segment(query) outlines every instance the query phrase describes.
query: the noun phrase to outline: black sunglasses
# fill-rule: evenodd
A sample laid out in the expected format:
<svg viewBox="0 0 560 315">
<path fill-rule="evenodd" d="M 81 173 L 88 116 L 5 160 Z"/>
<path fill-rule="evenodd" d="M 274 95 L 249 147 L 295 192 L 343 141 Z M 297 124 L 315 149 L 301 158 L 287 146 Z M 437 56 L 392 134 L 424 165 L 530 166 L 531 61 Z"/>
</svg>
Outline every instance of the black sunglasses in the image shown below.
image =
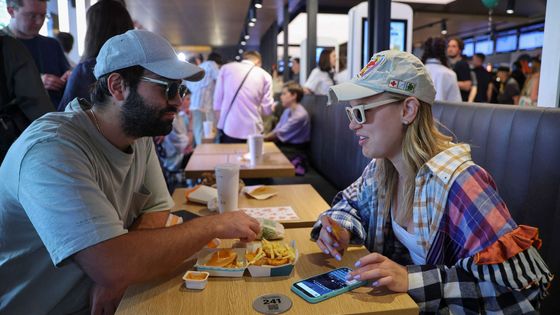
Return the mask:
<svg viewBox="0 0 560 315">
<path fill-rule="evenodd" d="M 144 81 L 160 85 L 165 87 L 166 96 L 167 100 L 169 100 L 175 98 L 179 93 L 180 98 L 182 98 L 186 95 L 187 87 L 183 84 L 175 81 L 171 82 L 164 81 L 155 79 L 148 77 L 141 77 L 141 80 Z"/>
</svg>

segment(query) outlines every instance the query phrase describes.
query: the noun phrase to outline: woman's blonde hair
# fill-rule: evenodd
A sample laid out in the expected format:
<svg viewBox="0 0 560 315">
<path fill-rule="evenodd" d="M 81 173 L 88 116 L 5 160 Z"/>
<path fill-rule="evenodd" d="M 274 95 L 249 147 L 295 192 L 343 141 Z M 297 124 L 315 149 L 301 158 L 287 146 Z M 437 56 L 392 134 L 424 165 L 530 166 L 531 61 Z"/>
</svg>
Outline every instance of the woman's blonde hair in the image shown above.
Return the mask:
<svg viewBox="0 0 560 315">
<path fill-rule="evenodd" d="M 431 105 L 418 100 L 420 103 L 416 117 L 409 125 L 402 127 L 406 128 L 404 138 L 402 144 L 402 150 L 403 160 L 406 166 L 414 176 L 405 179 L 404 204 L 399 207 L 399 209 L 406 209 L 396 213 L 394 218 L 397 222 L 405 227 L 412 217 L 412 213 L 415 185 L 415 176 L 420 168 L 433 157 L 453 145 L 452 138 L 441 133 L 437 127 L 437 123 L 433 118 Z M 389 159 L 385 158 L 377 160 L 377 169 L 376 174 L 379 185 L 378 194 L 380 199 L 385 198 L 385 214 L 389 213 L 395 190 L 397 189 L 399 174 Z"/>
</svg>

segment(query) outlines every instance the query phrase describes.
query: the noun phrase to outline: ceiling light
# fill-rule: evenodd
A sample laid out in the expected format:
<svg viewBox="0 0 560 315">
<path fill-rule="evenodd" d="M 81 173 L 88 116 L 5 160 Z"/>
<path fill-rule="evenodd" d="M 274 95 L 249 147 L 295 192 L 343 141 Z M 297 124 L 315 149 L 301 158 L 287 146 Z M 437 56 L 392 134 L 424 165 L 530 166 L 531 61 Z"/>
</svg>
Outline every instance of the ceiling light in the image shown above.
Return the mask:
<svg viewBox="0 0 560 315">
<path fill-rule="evenodd" d="M 255 22 L 249 21 L 248 26 L 250 27 L 254 27 L 255 26 Z"/>
<path fill-rule="evenodd" d="M 246 40 L 250 39 L 250 36 L 247 32 L 244 36 L 245 41 Z"/>
<path fill-rule="evenodd" d="M 508 2 L 506 12 L 508 14 L 514 14 L 515 6 L 515 0 L 508 0 Z"/>
<path fill-rule="evenodd" d="M 262 8 L 262 0 L 255 0 L 254 5 L 254 7 L 258 9 Z"/>
<path fill-rule="evenodd" d="M 239 43 L 243 46 L 247 45 L 246 44 L 246 41 L 244 40 L 243 40 Z"/>
<path fill-rule="evenodd" d="M 446 21 L 444 18 L 441 22 L 441 33 L 442 35 L 446 35 L 448 33 Z"/>
<path fill-rule="evenodd" d="M 243 49 L 239 49 L 238 52 L 240 54 L 241 54 L 245 51 Z"/>
<path fill-rule="evenodd" d="M 236 60 L 240 60 L 241 58 L 239 55 L 235 57 Z"/>
<path fill-rule="evenodd" d="M 257 14 L 255 9 L 251 7 L 249 10 L 249 21 L 256 22 L 257 20 Z"/>
</svg>

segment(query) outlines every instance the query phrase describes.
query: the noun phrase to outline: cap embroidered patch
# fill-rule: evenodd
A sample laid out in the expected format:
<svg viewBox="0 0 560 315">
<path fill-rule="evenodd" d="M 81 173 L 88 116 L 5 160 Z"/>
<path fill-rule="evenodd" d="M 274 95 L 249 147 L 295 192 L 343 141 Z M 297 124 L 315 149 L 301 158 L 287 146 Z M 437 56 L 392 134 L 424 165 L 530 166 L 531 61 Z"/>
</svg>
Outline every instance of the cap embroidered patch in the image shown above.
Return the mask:
<svg viewBox="0 0 560 315">
<path fill-rule="evenodd" d="M 390 80 L 388 86 L 392 88 L 397 89 L 411 93 L 414 93 L 415 88 L 415 84 L 410 82 L 398 80 L 393 80 Z"/>
<path fill-rule="evenodd" d="M 372 58 L 364 68 L 359 72 L 357 76 L 358 78 L 362 78 L 368 75 L 372 70 L 381 65 L 385 62 L 385 55 L 378 54 L 373 57 Z"/>
</svg>

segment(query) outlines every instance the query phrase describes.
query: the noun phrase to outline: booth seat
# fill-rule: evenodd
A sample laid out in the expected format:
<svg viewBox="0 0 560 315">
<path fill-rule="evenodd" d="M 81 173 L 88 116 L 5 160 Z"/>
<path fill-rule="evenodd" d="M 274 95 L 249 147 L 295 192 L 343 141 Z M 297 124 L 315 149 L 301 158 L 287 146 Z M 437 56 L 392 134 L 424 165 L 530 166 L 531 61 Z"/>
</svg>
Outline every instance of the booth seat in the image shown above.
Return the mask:
<svg viewBox="0 0 560 315">
<path fill-rule="evenodd" d="M 470 144 L 474 162 L 486 169 L 493 177 L 498 187 L 498 191 L 508 207 L 511 214 L 518 224 L 524 224 L 538 227 L 543 244 L 540 252 L 556 276 L 560 273 L 560 108 L 525 108 L 517 106 L 436 102 L 433 107 L 434 118 L 442 123 L 439 130 L 454 137 L 455 141 Z M 344 189 L 359 177 L 369 160 L 362 155 L 356 136 L 349 129 L 344 103 L 326 107 L 326 96 L 305 96 L 302 103 L 311 116 L 312 130 L 311 141 L 308 154 L 313 176 L 311 184 L 330 202 L 335 191 Z M 550 297 L 545 300 L 541 313 L 546 314 L 560 314 L 560 284 L 557 279 L 552 285 Z M 307 180 L 306 176 L 298 179 L 301 183 Z M 321 191 L 323 186 L 328 192 Z"/>
</svg>

